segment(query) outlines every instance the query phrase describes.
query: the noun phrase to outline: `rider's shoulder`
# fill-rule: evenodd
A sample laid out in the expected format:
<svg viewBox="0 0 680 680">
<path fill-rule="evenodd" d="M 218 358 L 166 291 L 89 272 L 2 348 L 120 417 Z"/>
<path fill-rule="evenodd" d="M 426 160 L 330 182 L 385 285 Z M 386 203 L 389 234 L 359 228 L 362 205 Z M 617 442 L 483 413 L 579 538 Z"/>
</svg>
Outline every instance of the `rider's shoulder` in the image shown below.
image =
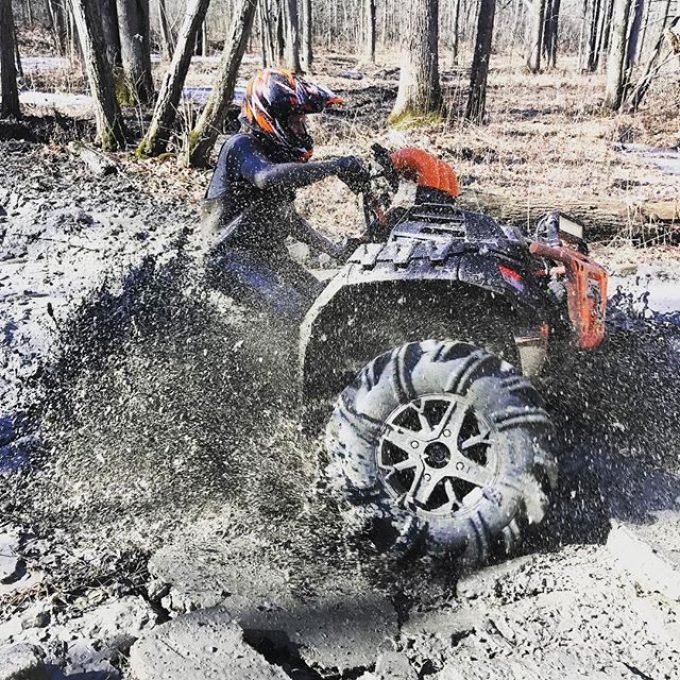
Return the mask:
<svg viewBox="0 0 680 680">
<path fill-rule="evenodd" d="M 240 132 L 229 137 L 224 141 L 220 149 L 219 155 L 220 159 L 227 159 L 250 151 L 251 147 L 250 135 Z"/>
<path fill-rule="evenodd" d="M 244 132 L 239 132 L 227 140 L 230 149 L 232 149 L 237 152 L 251 152 L 259 150 L 259 146 L 256 139 L 251 134 Z"/>
</svg>

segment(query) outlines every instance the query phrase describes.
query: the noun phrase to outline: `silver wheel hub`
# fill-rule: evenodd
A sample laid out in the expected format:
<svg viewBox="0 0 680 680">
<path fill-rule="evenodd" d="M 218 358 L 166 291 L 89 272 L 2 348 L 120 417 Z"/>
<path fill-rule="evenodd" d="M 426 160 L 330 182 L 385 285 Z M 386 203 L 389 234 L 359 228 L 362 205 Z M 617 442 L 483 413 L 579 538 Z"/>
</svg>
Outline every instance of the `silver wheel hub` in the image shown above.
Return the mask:
<svg viewBox="0 0 680 680">
<path fill-rule="evenodd" d="M 401 506 L 423 514 L 450 515 L 475 507 L 484 495 L 484 490 L 494 485 L 498 469 L 498 457 L 493 448 L 492 430 L 481 415 L 476 412 L 465 398 L 458 395 L 440 393 L 424 395 L 394 410 L 387 418 L 376 451 L 379 473 L 386 490 Z"/>
</svg>

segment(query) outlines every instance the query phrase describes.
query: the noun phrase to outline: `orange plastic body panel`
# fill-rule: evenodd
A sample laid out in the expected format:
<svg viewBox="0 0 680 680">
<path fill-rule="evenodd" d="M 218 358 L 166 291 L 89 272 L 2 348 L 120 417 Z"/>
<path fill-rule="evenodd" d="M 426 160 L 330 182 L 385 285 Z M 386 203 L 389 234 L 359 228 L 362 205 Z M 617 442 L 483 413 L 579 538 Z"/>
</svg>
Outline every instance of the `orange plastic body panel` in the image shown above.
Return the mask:
<svg viewBox="0 0 680 680">
<path fill-rule="evenodd" d="M 418 185 L 440 190 L 456 198 L 459 194 L 459 187 L 456 172 L 446 163 L 425 150 L 414 147 L 406 147 L 393 152 L 390 156 L 392 163 L 397 171 L 407 177 L 414 177 Z"/>
<path fill-rule="evenodd" d="M 567 284 L 567 300 L 569 317 L 578 336 L 578 343 L 581 348 L 590 349 L 597 347 L 604 339 L 608 276 L 606 270 L 600 265 L 581 253 L 565 246 L 555 247 L 532 241 L 530 245 L 531 252 L 542 257 L 561 262 L 565 265 Z"/>
</svg>

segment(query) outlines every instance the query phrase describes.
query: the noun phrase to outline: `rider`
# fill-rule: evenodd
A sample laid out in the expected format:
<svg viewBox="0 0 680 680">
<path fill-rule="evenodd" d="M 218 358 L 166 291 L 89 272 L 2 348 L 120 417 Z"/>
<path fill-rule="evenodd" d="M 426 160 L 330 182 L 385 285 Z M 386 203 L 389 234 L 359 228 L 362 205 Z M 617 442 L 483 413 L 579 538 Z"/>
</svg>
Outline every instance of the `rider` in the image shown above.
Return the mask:
<svg viewBox="0 0 680 680">
<path fill-rule="evenodd" d="M 297 316 L 304 314 L 320 290 L 319 281 L 289 256 L 285 241 L 290 236 L 336 258 L 345 255 L 352 244 L 336 245 L 313 229 L 296 211 L 294 206 L 295 190 L 333 175 L 337 176 L 356 191 L 368 181 L 368 174 L 358 157 L 347 156 L 332 160 L 312 162 L 313 141 L 306 128 L 306 114 L 322 112 L 326 106 L 342 103 L 342 99 L 327 89 L 286 70 L 266 69 L 260 71 L 248 82 L 240 116 L 242 131 L 226 140 L 220 151 L 216 167 L 202 205 L 203 229 L 217 238 L 210 251 L 207 270 L 214 283 L 232 296 L 251 303 L 263 303 L 277 311 Z"/>
</svg>

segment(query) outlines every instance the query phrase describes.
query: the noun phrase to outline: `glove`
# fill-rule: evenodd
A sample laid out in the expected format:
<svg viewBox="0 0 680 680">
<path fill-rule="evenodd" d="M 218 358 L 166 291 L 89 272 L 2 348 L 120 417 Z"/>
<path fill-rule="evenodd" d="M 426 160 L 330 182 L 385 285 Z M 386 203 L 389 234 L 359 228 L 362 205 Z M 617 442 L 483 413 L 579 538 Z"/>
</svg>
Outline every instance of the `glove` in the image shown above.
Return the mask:
<svg viewBox="0 0 680 680">
<path fill-rule="evenodd" d="M 370 174 L 360 159 L 355 156 L 345 156 L 336 159 L 336 173 L 339 179 L 345 183 L 354 193 L 361 193 L 368 185 L 370 181 Z"/>
</svg>

